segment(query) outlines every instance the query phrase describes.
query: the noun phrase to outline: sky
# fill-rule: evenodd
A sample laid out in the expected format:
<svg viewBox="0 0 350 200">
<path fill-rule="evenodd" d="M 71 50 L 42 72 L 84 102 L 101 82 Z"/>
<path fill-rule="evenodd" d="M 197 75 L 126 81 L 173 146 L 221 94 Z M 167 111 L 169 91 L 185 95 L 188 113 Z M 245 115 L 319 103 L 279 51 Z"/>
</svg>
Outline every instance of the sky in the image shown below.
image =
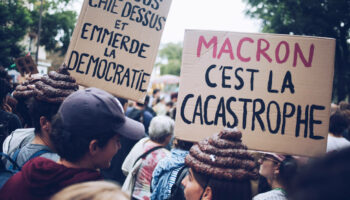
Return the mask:
<svg viewBox="0 0 350 200">
<path fill-rule="evenodd" d="M 251 32 L 256 33 L 260 31 L 260 24 L 258 20 L 252 19 L 244 15 L 244 11 L 246 7 L 246 4 L 240 0 L 173 0 L 170 9 L 165 27 L 162 35 L 161 44 L 170 43 L 178 43 L 183 41 L 185 29 L 219 30 L 223 31 L 246 32 Z M 75 11 L 80 12 L 83 0 L 77 0 L 72 6 Z"/>
</svg>

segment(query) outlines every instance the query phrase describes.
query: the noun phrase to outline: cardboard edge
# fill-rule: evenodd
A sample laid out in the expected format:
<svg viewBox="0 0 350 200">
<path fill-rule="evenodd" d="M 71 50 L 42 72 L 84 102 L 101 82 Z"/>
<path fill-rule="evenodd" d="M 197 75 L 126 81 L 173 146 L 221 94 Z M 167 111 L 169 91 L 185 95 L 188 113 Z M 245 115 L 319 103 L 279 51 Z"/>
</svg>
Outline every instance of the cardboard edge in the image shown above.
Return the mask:
<svg viewBox="0 0 350 200">
<path fill-rule="evenodd" d="M 269 37 L 271 35 L 281 37 L 301 38 L 316 39 L 328 40 L 332 40 L 336 41 L 336 39 L 334 38 L 317 36 L 299 35 L 280 34 L 274 33 L 266 33 L 248 32 L 241 32 L 226 30 L 216 30 L 198 29 L 185 29 L 185 33 L 187 31 L 189 32 L 196 31 L 216 33 L 228 33 L 245 34 L 260 35 Z"/>
<path fill-rule="evenodd" d="M 72 35 L 71 38 L 76 38 L 75 40 L 71 40 L 63 62 L 64 62 L 64 64 L 68 65 L 69 56 L 68 53 L 70 53 L 76 46 L 76 44 L 78 39 L 78 35 L 81 29 L 83 21 L 85 21 L 82 19 L 84 19 L 87 12 L 88 0 L 84 0 L 83 3 L 82 8 L 81 6 L 80 14 L 78 18 L 77 23 L 75 27 Z"/>
</svg>

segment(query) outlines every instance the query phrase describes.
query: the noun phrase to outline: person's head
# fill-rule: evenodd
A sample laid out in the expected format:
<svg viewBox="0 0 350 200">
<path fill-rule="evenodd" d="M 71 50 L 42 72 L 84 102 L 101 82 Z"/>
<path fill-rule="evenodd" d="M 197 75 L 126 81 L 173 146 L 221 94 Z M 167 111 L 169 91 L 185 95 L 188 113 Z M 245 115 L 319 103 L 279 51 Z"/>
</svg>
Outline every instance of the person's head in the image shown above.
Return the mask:
<svg viewBox="0 0 350 200">
<path fill-rule="evenodd" d="M 17 99 L 18 102 L 16 106 L 16 113 L 20 119 L 24 128 L 30 128 L 34 127 L 32 120 L 32 118 L 30 114 L 28 102 L 30 102 L 30 100 L 28 99 Z"/>
<path fill-rule="evenodd" d="M 241 132 L 234 130 L 225 130 L 217 134 L 194 145 L 185 159 L 186 165 L 190 167 L 189 173 L 182 182 L 185 188 L 184 193 L 187 200 L 197 200 L 201 199 L 208 200 L 221 200 L 229 198 L 240 200 L 247 200 L 252 198 L 250 180 L 258 177 L 258 171 L 253 156 L 247 151 L 247 147 L 241 143 Z"/>
<path fill-rule="evenodd" d="M 337 152 L 333 152 L 329 154 L 322 158 L 318 159 L 304 167 L 302 169 L 298 175 L 293 183 L 292 187 L 287 192 L 289 195 L 288 199 L 295 200 L 326 200 L 333 199 L 342 200 L 349 199 L 350 195 L 349 184 L 350 186 L 350 147 Z"/>
<path fill-rule="evenodd" d="M 85 161 L 89 163 L 89 167 L 94 168 L 109 168 L 111 160 L 120 148 L 119 137 L 124 136 L 131 139 L 141 139 L 144 135 L 144 128 L 142 124 L 126 117 L 125 116 L 122 106 L 119 101 L 110 94 L 102 90 L 95 88 L 89 88 L 84 90 L 80 90 L 73 93 L 65 99 L 53 121 L 52 126 L 52 131 L 50 134 L 50 138 L 57 153 L 62 159 L 72 163 L 77 163 Z"/>
<path fill-rule="evenodd" d="M 22 85 L 18 85 L 12 95 L 18 100 L 21 105 L 19 105 L 21 118 L 27 117 L 28 112 L 31 119 L 32 125 L 35 129 L 35 134 L 43 138 L 47 137 L 48 139 L 48 134 L 51 130 L 51 122 L 53 117 L 57 112 L 61 104 L 66 97 L 78 89 L 78 85 L 75 83 L 75 79 L 70 76 L 65 65 L 62 65 L 57 72 L 51 71 L 49 72 L 50 76 L 41 76 L 31 77 Z"/>
<path fill-rule="evenodd" d="M 0 66 L 0 79 L 3 79 L 8 82 L 9 85 L 8 85 L 11 93 L 13 89 L 12 78 L 8 73 L 4 67 Z"/>
<path fill-rule="evenodd" d="M 175 148 L 187 151 L 189 151 L 192 146 L 193 146 L 193 142 L 187 141 L 186 141 L 179 139 L 175 138 L 173 142 L 174 149 Z"/>
<path fill-rule="evenodd" d="M 136 107 L 138 107 L 140 109 L 144 109 L 145 105 L 145 104 L 137 102 L 136 103 Z"/>
<path fill-rule="evenodd" d="M 169 101 L 171 102 L 167 102 L 166 105 L 168 109 L 174 108 L 172 107 L 174 106 L 173 102 Z"/>
<path fill-rule="evenodd" d="M 111 182 L 103 181 L 91 181 L 89 182 L 85 182 L 72 185 L 65 188 L 59 192 L 52 196 L 50 200 L 126 200 L 130 199 L 128 195 L 122 191 L 120 187 L 117 185 Z"/>
<path fill-rule="evenodd" d="M 251 184 L 249 180 L 245 181 L 225 180 L 216 179 L 201 173 L 197 173 L 194 169 L 190 168 L 188 174 L 185 178 L 183 182 L 185 189 L 184 193 L 185 193 L 186 200 L 224 200 L 228 198 L 228 197 L 232 197 L 232 199 L 242 200 L 246 200 L 251 199 Z"/>
<path fill-rule="evenodd" d="M 149 136 L 151 140 L 157 143 L 167 145 L 173 135 L 174 129 L 174 120 L 169 117 L 165 116 L 156 116 L 151 120 L 149 128 Z"/>
<path fill-rule="evenodd" d="M 331 103 L 330 111 L 330 115 L 333 115 L 339 108 L 339 106 L 337 104 L 333 103 Z"/>
<path fill-rule="evenodd" d="M 350 110 L 342 110 L 338 109 L 330 118 L 329 128 L 329 132 L 338 137 L 342 136 L 343 132 L 349 128 L 350 124 Z"/>
<path fill-rule="evenodd" d="M 39 100 L 35 98 L 30 98 L 29 100 L 28 98 L 29 106 L 29 113 L 31 117 L 32 121 L 32 124 L 35 129 L 35 134 L 41 136 L 50 132 L 52 128 L 51 125 L 52 119 L 54 115 L 56 115 L 57 112 L 60 106 L 60 103 L 51 103 L 44 101 Z"/>
<path fill-rule="evenodd" d="M 5 103 L 7 96 L 9 93 L 11 89 L 11 87 L 8 81 L 4 79 L 0 78 L 0 109 L 3 109 L 3 107 Z"/>
<path fill-rule="evenodd" d="M 157 103 L 160 103 L 165 104 L 165 96 L 164 95 L 160 95 L 158 99 Z"/>
<path fill-rule="evenodd" d="M 150 101 L 150 98 L 147 94 L 144 101 L 144 105 L 148 106 L 146 105 L 148 105 Z"/>
<path fill-rule="evenodd" d="M 171 100 L 174 104 L 175 103 L 177 102 L 178 94 L 179 93 L 175 92 L 171 94 Z"/>
<path fill-rule="evenodd" d="M 267 179 L 268 183 L 271 185 L 273 181 L 276 181 L 285 188 L 285 189 L 289 187 L 293 179 L 297 174 L 298 168 L 298 164 L 296 159 L 289 155 L 286 156 L 278 154 L 277 154 L 268 153 L 263 155 L 260 159 L 260 165 L 259 174 Z"/>
<path fill-rule="evenodd" d="M 11 77 L 3 66 L 0 66 L 0 78 L 7 80 L 9 82 L 10 82 L 12 78 Z"/>
<path fill-rule="evenodd" d="M 160 93 L 160 90 L 158 89 L 154 89 L 152 95 L 154 98 L 158 97 Z"/>
<path fill-rule="evenodd" d="M 350 103 L 343 101 L 342 100 L 339 104 L 340 111 L 341 110 L 350 110 Z"/>
<path fill-rule="evenodd" d="M 125 113 L 127 109 L 128 104 L 128 100 L 123 98 L 118 97 L 117 100 L 118 98 L 118 100 L 121 104 L 123 108 L 124 112 Z"/>
</svg>

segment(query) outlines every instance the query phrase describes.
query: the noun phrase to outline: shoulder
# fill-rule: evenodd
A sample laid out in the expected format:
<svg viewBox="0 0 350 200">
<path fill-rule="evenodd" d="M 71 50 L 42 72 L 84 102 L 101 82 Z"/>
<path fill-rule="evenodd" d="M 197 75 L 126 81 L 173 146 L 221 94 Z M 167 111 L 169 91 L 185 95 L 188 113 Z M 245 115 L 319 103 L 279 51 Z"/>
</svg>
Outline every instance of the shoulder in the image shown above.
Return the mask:
<svg viewBox="0 0 350 200">
<path fill-rule="evenodd" d="M 2 187 L 0 191 L 0 199 L 9 199 L 14 198 L 14 195 L 18 195 L 18 191 L 23 189 L 25 183 L 23 179 L 22 173 L 20 170 L 19 172 L 10 177 Z"/>
<path fill-rule="evenodd" d="M 8 136 L 6 138 L 3 143 L 3 148 L 5 153 L 9 154 L 13 152 L 16 148 L 21 148 L 26 145 L 30 143 L 33 140 L 34 136 L 34 128 L 23 128 L 25 129 L 20 128 L 22 129 L 17 129 L 14 131 Z"/>
<path fill-rule="evenodd" d="M 164 155 L 164 157 L 167 157 L 171 155 L 170 151 L 168 149 L 164 148 L 162 148 L 161 151 L 162 155 Z"/>
<path fill-rule="evenodd" d="M 20 121 L 17 115 L 15 114 L 4 111 L 2 113 L 2 118 L 6 118 L 12 121 L 18 122 L 17 121 L 19 122 Z"/>
<path fill-rule="evenodd" d="M 22 128 L 22 125 L 20 120 L 17 115 L 16 115 L 12 113 L 7 113 L 8 124 L 9 126 L 9 131 L 11 132 L 19 128 Z"/>
<path fill-rule="evenodd" d="M 270 191 L 256 195 L 253 199 L 254 200 L 268 200 L 272 199 L 277 200 L 286 200 L 286 197 L 282 191 L 278 190 L 272 190 Z"/>
<path fill-rule="evenodd" d="M 8 113 L 10 117 L 11 120 L 20 121 L 17 115 L 12 113 Z"/>
<path fill-rule="evenodd" d="M 49 152 L 45 153 L 44 153 L 39 157 L 43 157 L 56 162 L 60 159 L 59 155 L 55 153 Z"/>
<path fill-rule="evenodd" d="M 151 157 L 156 160 L 157 160 L 157 163 L 163 159 L 169 156 L 170 154 L 170 152 L 165 148 L 161 148 L 151 153 L 153 155 L 149 157 Z"/>
<path fill-rule="evenodd" d="M 330 152 L 335 150 L 339 150 L 343 148 L 349 147 L 350 145 L 350 141 L 349 141 L 346 139 L 342 137 L 341 138 L 337 138 L 329 135 L 328 137 L 327 146 L 327 152 Z"/>
<path fill-rule="evenodd" d="M 153 115 L 151 114 L 152 113 L 146 110 L 144 112 L 144 116 L 149 118 L 153 118 Z"/>
<path fill-rule="evenodd" d="M 19 119 L 15 114 L 7 112 L 8 111 L 3 111 L 1 110 L 0 116 L 0 120 L 19 120 Z"/>
</svg>

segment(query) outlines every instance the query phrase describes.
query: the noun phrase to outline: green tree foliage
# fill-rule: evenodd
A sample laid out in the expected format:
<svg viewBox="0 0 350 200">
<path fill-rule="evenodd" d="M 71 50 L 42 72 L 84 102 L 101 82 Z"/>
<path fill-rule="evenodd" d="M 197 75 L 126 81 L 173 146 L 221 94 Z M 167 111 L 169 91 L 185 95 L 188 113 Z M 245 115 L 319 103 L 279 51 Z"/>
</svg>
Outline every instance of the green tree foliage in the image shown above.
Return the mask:
<svg viewBox="0 0 350 200">
<path fill-rule="evenodd" d="M 170 74 L 179 76 L 180 74 L 181 63 L 182 55 L 182 47 L 180 43 L 175 44 L 173 43 L 167 43 L 159 52 L 159 58 L 160 56 L 161 60 L 164 60 L 166 64 L 160 63 L 158 63 L 159 67 L 160 65 L 161 75 L 167 74 Z"/>
<path fill-rule="evenodd" d="M 68 48 L 71 36 L 73 32 L 75 25 L 77 17 L 76 12 L 72 11 L 65 11 L 64 9 L 68 3 L 73 0 L 48 0 L 43 2 L 42 26 L 40 40 L 40 44 L 45 47 L 47 51 L 60 51 L 61 55 L 65 54 Z M 33 23 L 31 27 L 31 31 L 36 33 L 38 32 L 38 28 L 40 9 L 40 1 L 36 0 L 30 0 L 31 3 L 33 3 L 34 7 L 33 11 L 31 12 L 33 20 Z"/>
<path fill-rule="evenodd" d="M 46 50 L 51 51 L 60 51 L 63 56 L 68 48 L 71 36 L 73 32 L 75 25 L 77 14 L 73 11 L 61 11 L 52 14 L 46 13 L 43 15 L 42 24 L 40 43 L 41 45 L 45 45 Z M 37 30 L 37 26 L 32 28 Z"/>
<path fill-rule="evenodd" d="M 7 67 L 13 63 L 14 58 L 18 57 L 22 54 L 23 49 L 19 43 L 23 38 L 26 33 L 28 28 L 32 22 L 29 10 L 23 6 L 23 2 L 14 0 L 0 0 L 0 61 L 0 65 Z"/>
<path fill-rule="evenodd" d="M 7 67 L 13 63 L 15 58 L 25 55 L 24 49 L 20 44 L 26 34 L 31 33 L 35 34 L 38 33 L 38 28 L 40 8 L 40 0 L 0 0 L 0 25 L 1 23 L 0 32 L 0 65 Z M 40 45 L 45 47 L 47 51 L 51 51 L 60 52 L 61 56 L 67 51 L 71 36 L 74 29 L 77 17 L 76 12 L 65 10 L 67 3 L 73 0 L 43 0 L 42 25 L 40 40 Z M 32 9 L 29 5 L 33 5 Z"/>
<path fill-rule="evenodd" d="M 333 99 L 339 101 L 344 100 L 350 93 L 350 47 L 349 43 L 350 37 L 350 0 L 246 0 L 248 7 L 246 14 L 254 18 L 261 19 L 263 25 L 262 32 L 287 34 L 304 35 L 319 36 L 336 38 L 336 48 L 335 71 L 333 90 Z"/>
</svg>

